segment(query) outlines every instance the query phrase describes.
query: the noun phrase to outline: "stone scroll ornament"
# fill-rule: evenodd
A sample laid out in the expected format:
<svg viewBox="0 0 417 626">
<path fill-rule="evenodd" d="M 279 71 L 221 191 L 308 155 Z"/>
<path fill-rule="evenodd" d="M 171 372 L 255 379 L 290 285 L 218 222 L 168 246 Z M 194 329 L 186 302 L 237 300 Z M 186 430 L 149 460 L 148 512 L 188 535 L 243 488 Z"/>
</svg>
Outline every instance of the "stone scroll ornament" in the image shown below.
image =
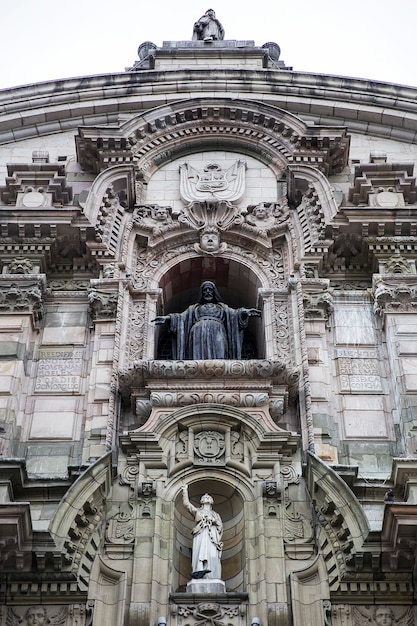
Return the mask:
<svg viewBox="0 0 417 626">
<path fill-rule="evenodd" d="M 188 495 L 188 486 L 184 485 L 182 489 L 183 503 L 185 507 L 194 517 L 195 521 L 195 525 L 192 531 L 193 538 L 192 559 L 192 572 L 191 577 L 194 579 L 221 579 L 221 557 L 223 546 L 221 539 L 223 532 L 223 526 L 221 518 L 212 508 L 213 502 L 213 498 L 208 494 L 204 494 L 200 500 L 200 507 L 195 507 L 190 501 Z"/>
<path fill-rule="evenodd" d="M 241 359 L 243 336 L 244 330 L 248 327 L 249 317 L 262 315 L 260 310 L 243 308 L 233 309 L 222 302 L 214 282 L 206 281 L 201 284 L 198 302 L 190 306 L 183 313 L 174 313 L 164 316 L 160 316 L 151 321 L 157 324 L 169 323 L 169 329 L 173 337 L 173 359 L 178 360 L 235 359 Z"/>
</svg>

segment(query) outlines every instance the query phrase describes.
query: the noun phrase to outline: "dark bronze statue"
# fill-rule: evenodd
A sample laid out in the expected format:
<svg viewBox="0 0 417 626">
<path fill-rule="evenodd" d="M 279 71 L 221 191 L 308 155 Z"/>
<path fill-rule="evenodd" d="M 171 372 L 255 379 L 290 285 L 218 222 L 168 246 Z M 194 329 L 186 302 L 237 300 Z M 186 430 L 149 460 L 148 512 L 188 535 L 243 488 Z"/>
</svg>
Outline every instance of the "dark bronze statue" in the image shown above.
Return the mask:
<svg viewBox="0 0 417 626">
<path fill-rule="evenodd" d="M 262 312 L 253 308 L 242 308 L 234 309 L 221 302 L 220 296 L 214 282 L 206 281 L 201 284 L 198 302 L 190 306 L 183 312 L 158 317 L 153 320 L 156 324 L 168 323 L 170 331 L 173 335 L 173 358 L 177 360 L 190 359 L 194 360 L 213 359 L 241 359 L 243 336 L 244 331 L 248 324 L 249 318 L 253 316 L 260 316 Z"/>
</svg>

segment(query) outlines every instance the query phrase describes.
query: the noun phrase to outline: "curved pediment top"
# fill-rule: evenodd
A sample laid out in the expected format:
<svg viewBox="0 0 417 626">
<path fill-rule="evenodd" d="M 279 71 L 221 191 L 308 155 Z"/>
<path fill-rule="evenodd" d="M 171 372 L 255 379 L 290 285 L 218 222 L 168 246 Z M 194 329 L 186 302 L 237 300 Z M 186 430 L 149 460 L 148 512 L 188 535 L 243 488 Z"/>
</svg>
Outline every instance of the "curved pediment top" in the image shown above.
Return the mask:
<svg viewBox="0 0 417 626">
<path fill-rule="evenodd" d="M 278 174 L 289 162 L 300 161 L 314 165 L 326 174 L 338 171 L 346 164 L 349 145 L 349 139 L 344 128 L 334 127 L 310 126 L 292 113 L 270 105 L 229 98 L 196 98 L 162 106 L 129 119 L 116 127 L 81 127 L 76 141 L 79 161 L 83 168 L 97 173 L 116 163 L 133 163 L 148 176 L 166 162 L 197 150 L 219 148 L 250 154 L 270 166 Z"/>
</svg>

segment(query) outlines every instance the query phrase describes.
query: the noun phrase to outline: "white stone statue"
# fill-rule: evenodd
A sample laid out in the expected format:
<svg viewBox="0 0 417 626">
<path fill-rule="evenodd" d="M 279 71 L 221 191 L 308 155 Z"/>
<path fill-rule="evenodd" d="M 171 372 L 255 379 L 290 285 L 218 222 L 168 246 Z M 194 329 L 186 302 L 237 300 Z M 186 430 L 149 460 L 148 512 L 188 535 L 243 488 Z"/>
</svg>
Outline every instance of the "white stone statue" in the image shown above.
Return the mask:
<svg viewBox="0 0 417 626">
<path fill-rule="evenodd" d="M 192 531 L 193 538 L 192 559 L 192 578 L 197 579 L 221 579 L 221 557 L 223 545 L 221 541 L 223 530 L 222 518 L 212 509 L 213 499 L 209 494 L 204 494 L 200 500 L 200 507 L 197 508 L 191 504 L 188 495 L 188 488 L 186 484 L 182 489 L 184 505 L 187 509 L 194 517 L 195 521 L 195 525 Z"/>
<path fill-rule="evenodd" d="M 193 40 L 211 41 L 216 40 L 223 40 L 225 32 L 223 27 L 217 18 L 213 9 L 208 9 L 204 15 L 194 24 L 193 31 Z"/>
</svg>

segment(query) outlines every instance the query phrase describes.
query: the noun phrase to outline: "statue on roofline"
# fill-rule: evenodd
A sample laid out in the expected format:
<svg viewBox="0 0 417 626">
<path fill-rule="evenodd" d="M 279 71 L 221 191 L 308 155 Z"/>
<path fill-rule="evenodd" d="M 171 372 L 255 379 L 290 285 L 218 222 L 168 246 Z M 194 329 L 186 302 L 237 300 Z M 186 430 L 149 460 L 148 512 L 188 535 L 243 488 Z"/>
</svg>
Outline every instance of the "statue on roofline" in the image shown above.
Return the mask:
<svg viewBox="0 0 417 626">
<path fill-rule="evenodd" d="M 192 40 L 199 40 L 208 42 L 218 40 L 223 40 L 225 33 L 223 27 L 217 18 L 213 9 L 208 9 L 204 15 L 194 24 Z"/>
</svg>

